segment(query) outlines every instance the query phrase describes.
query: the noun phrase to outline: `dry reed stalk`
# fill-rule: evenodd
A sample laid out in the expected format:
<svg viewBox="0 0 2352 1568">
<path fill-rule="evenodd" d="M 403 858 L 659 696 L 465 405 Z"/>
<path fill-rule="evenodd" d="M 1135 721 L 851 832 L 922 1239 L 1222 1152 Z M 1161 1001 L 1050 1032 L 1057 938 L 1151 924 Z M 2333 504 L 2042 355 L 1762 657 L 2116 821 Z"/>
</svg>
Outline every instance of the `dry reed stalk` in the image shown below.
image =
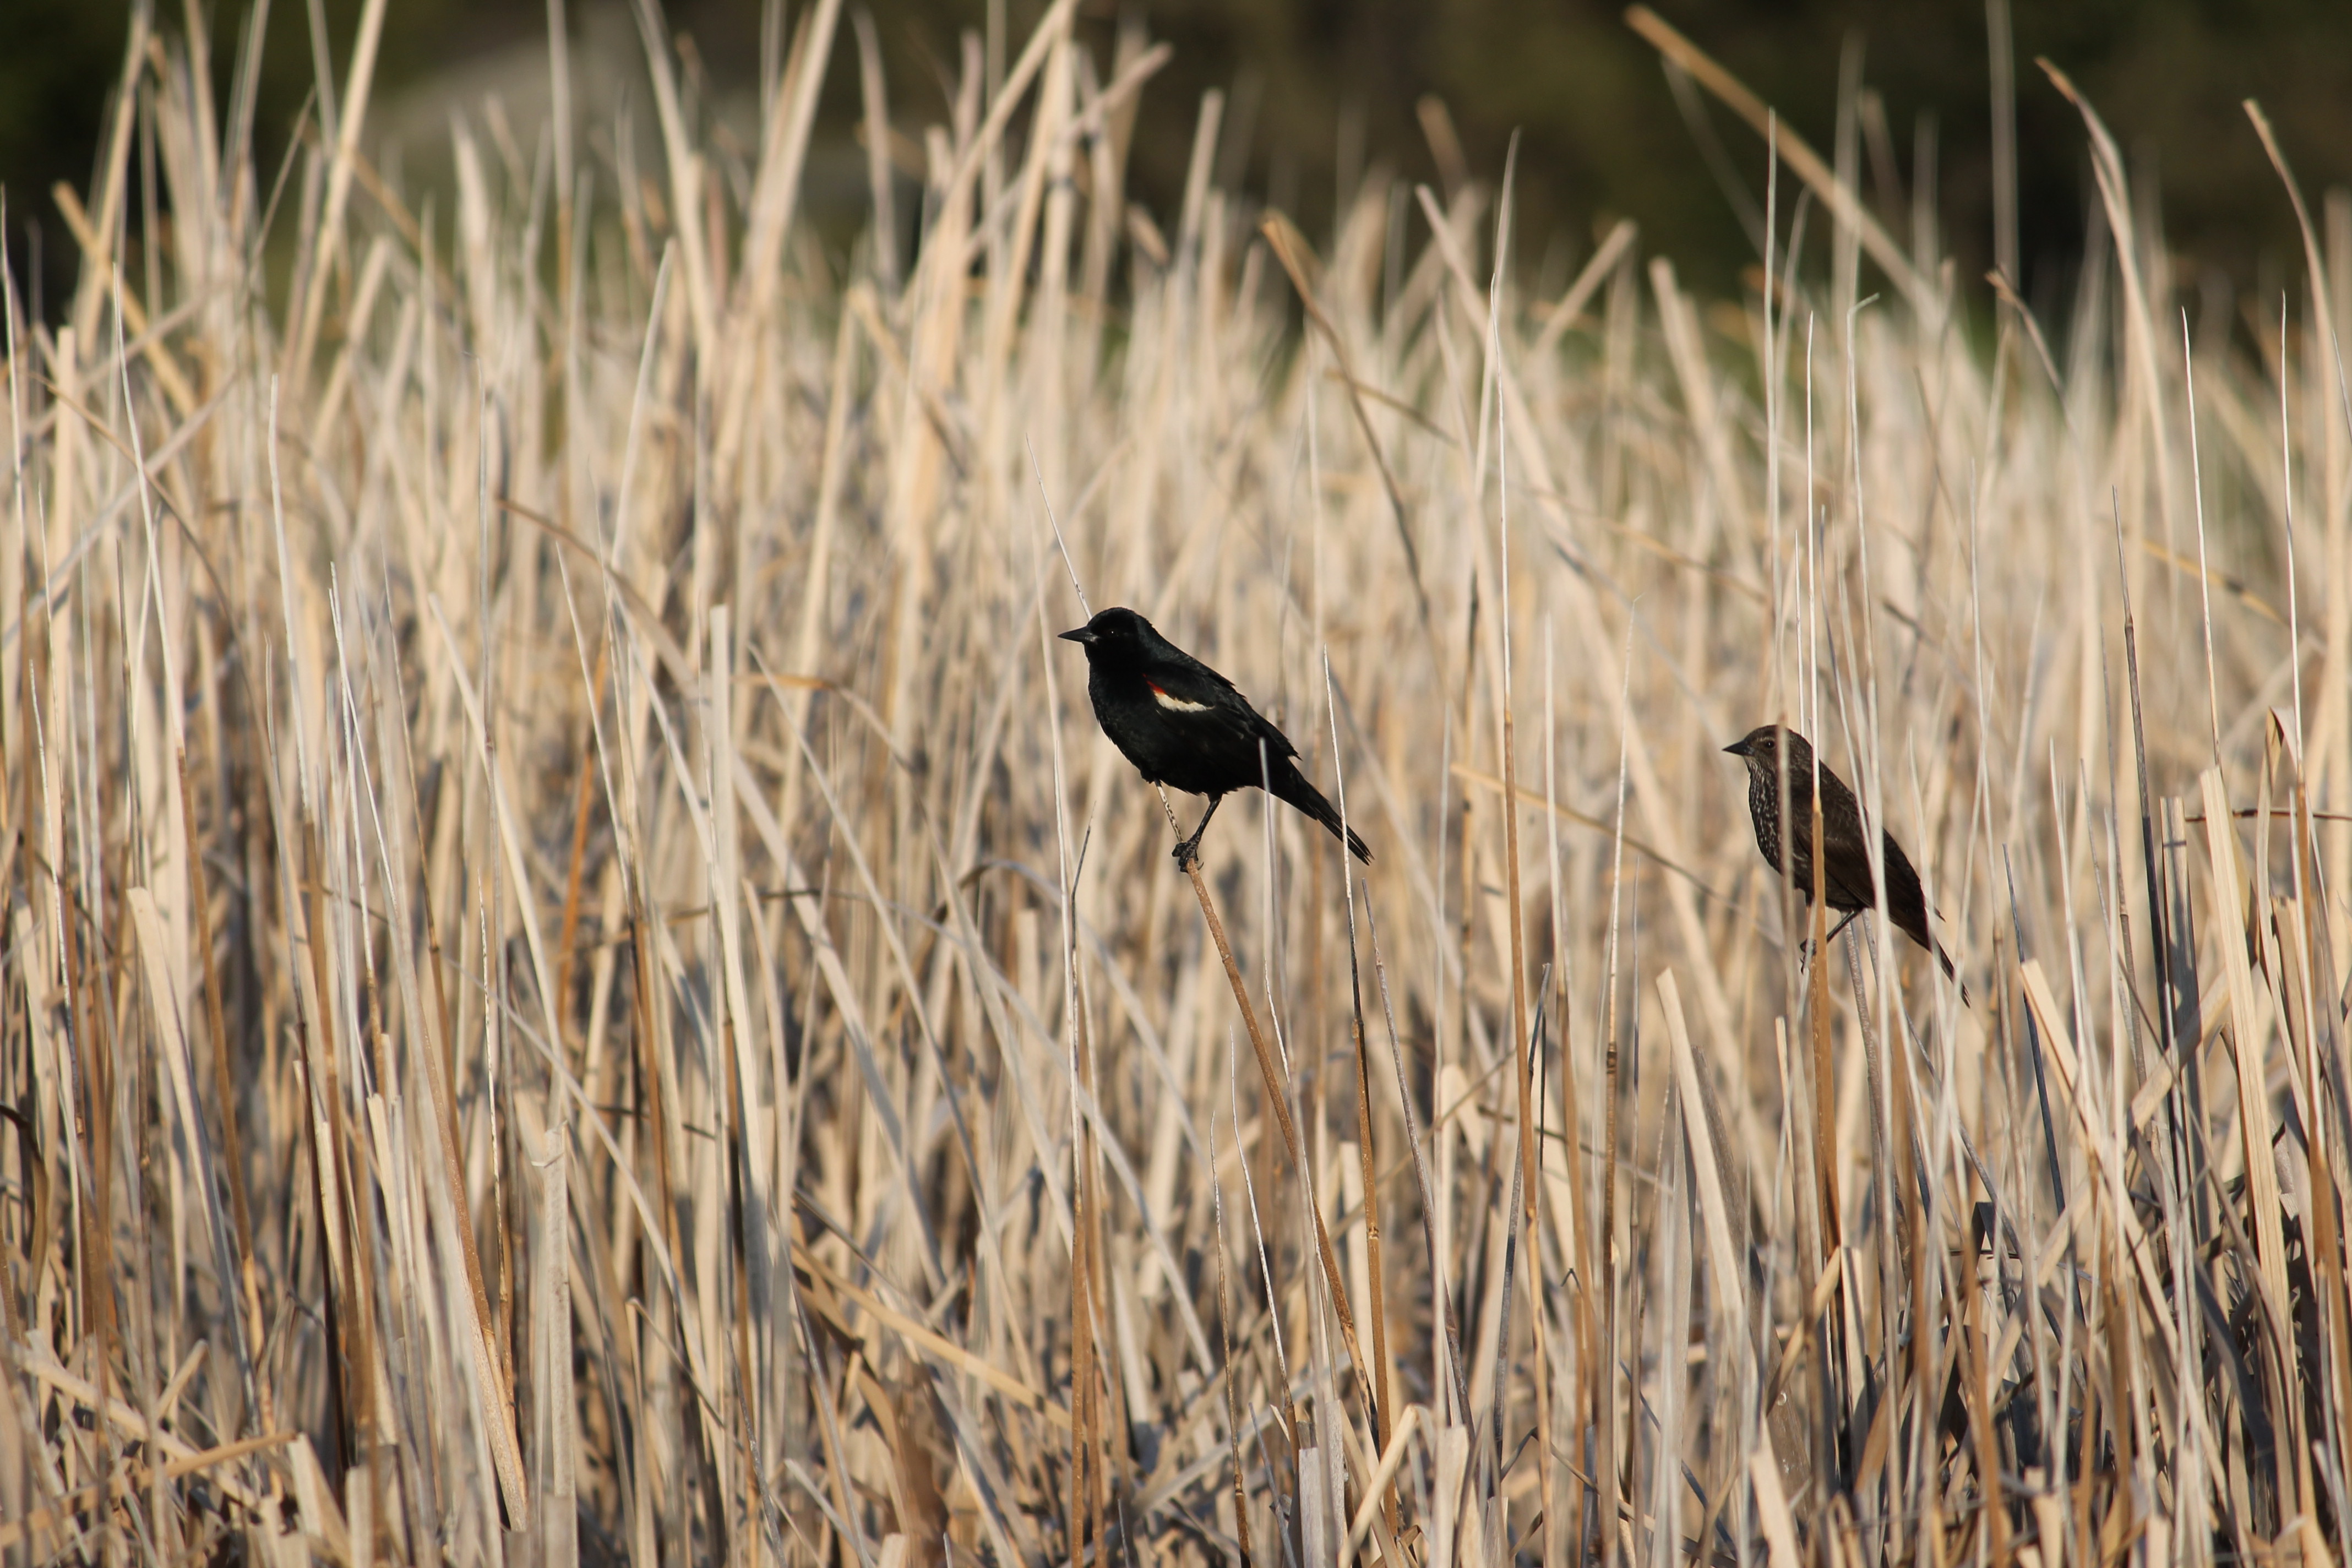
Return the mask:
<svg viewBox="0 0 2352 1568">
<path fill-rule="evenodd" d="M 1821 245 L 1773 199 L 1766 291 L 1733 324 L 1618 228 L 1540 303 L 1482 255 L 1502 192 L 1465 162 L 1436 194 L 1371 181 L 1313 241 L 1233 193 L 1224 100 L 1203 103 L 1181 209 L 1145 214 L 1125 169 L 1136 100 L 1170 53 L 1130 26 L 1105 61 L 1066 0 L 1024 38 L 992 26 L 928 134 L 861 50 L 869 160 L 926 159 L 922 230 L 819 268 L 814 127 L 842 32 L 829 5 L 775 32 L 755 144 L 729 146 L 655 9 L 640 6 L 659 153 L 575 124 L 595 100 L 585 53 L 551 38 L 551 163 L 498 104 L 459 106 L 446 200 L 375 154 L 372 58 L 318 57 L 320 116 L 277 170 L 254 163 L 249 38 L 217 106 L 205 39 L 135 27 L 89 189 L 58 197 L 82 278 L 49 323 L 3 278 L 11 445 L 0 577 L 0 1110 L 16 1132 L 0 1491 L 38 1550 L 92 1555 L 901 1563 L 1260 1557 L 1667 1562 L 1691 1542 L 1766 1562 L 2312 1555 L 2340 1524 L 2352 1368 L 2344 985 L 2352 588 L 2341 571 L 2352 430 L 2335 326 L 2352 290 L 2352 208 L 2309 208 L 2257 110 L 2246 157 L 2267 153 L 2303 228 L 2308 290 L 2257 348 L 2182 338 L 2146 189 L 2084 102 L 2098 220 L 2072 327 L 2036 321 L 2011 286 L 1989 358 L 1927 223 L 1903 246 L 1854 190 L 1874 101 L 1853 55 L 1835 157 L 1810 153 L 1687 42 L 1637 16 L 1643 36 L 1759 124 L 1832 229 Z M 1195 872 L 1193 920 L 1133 779 L 1062 679 L 1024 485 L 1063 493 L 1070 560 L 1296 719 L 1318 668 L 1379 868 L 1334 879 L 1286 817 Z M 1716 747 L 1783 705 L 1885 805 L 1911 769 L 1902 821 L 1986 1003 L 1954 1016 L 1883 939 L 1853 1013 L 1786 948 L 1826 915 L 1759 868 Z M 1261 1065 L 1260 1125 L 1202 1140 L 1219 1068 L 1221 969 Z M 1220 1161 L 1244 1161 L 1255 1263 L 1226 1279 Z M 1397 1096 L 1371 1092 L 1366 982 L 1378 985 Z M 1494 1462 L 1532 1405 L 1543 1475 Z M 1486 468 L 1507 463 L 1507 533 L 1488 535 Z M 1361 1292 L 1332 1244 L 1362 1202 Z M 1335 363 L 1350 407 L 1320 428 L 1312 398 Z M 1544 727 L 1519 721 L 1541 623 Z M 1535 1363 L 1509 1334 L 1528 1287 Z"/>
<path fill-rule="evenodd" d="M 1374 1451 L 1385 1460 L 1401 1428 L 1394 1406 L 1380 1196 L 1381 1181 L 1364 1024 L 1361 964 L 1357 938 L 1355 867 L 1342 856 L 1341 887 L 1348 904 L 1345 924 L 1348 945 L 1349 1013 L 1365 1234 L 1365 1273 L 1373 1345 L 1369 1392 L 1373 1417 Z M 1339 764 L 1336 696 L 1327 658 L 1323 668 L 1325 698 L 1332 731 L 1335 789 L 1343 825 L 1348 812 L 1344 767 Z M 1369 1489 L 1377 1493 L 1386 1537 L 1394 1538 L 1401 1519 L 1391 1479 L 1373 1482 Z M 1339 1555 L 1344 1560 L 1352 1554 L 1358 1531 L 1351 1528 Z"/>
<path fill-rule="evenodd" d="M 1200 902 L 1204 921 L 1219 953 L 1260 1068 L 1268 1104 L 1272 1107 L 1294 1170 L 1305 1174 L 1306 1167 L 1296 1125 L 1288 1101 L 1286 1079 L 1264 1036 L 1202 871 L 1197 855 L 1185 867 Z M 1327 1227 L 1319 1207 L 1310 1205 L 1315 1226 L 1318 1255 L 1351 1364 L 1357 1370 L 1359 1397 L 1372 1415 L 1377 1376 L 1367 1373 L 1371 1364 L 1364 1358 Z M 1162 790 L 1161 800 L 1172 830 L 1182 836 Z"/>
</svg>

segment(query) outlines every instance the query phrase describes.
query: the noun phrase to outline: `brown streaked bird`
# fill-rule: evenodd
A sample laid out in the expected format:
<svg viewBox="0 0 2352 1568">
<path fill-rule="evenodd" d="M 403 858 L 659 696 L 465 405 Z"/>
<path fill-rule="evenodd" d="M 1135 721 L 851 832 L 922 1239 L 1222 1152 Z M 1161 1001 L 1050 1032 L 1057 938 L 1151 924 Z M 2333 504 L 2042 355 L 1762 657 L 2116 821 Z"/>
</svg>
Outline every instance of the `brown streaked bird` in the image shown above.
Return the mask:
<svg viewBox="0 0 2352 1568">
<path fill-rule="evenodd" d="M 1745 761 L 1748 777 L 1748 805 L 1759 852 L 1775 871 L 1785 871 L 1809 908 L 1814 889 L 1812 828 L 1814 752 L 1808 740 L 1791 729 L 1766 723 L 1724 749 Z M 1828 847 L 1821 874 L 1826 904 L 1843 916 L 1829 934 L 1831 941 L 1860 913 L 1878 906 L 1860 802 L 1847 784 L 1824 764 L 1820 766 L 1822 825 Z M 1882 858 L 1886 875 L 1886 910 L 1894 924 L 1921 948 L 1936 955 L 1948 977 L 1958 979 L 1952 960 L 1929 933 L 1923 887 L 1915 867 L 1891 833 L 1882 833 Z M 1790 828 L 1783 833 L 1780 778 L 1785 758 Z M 1784 866 L 1784 841 L 1790 851 Z"/>
</svg>

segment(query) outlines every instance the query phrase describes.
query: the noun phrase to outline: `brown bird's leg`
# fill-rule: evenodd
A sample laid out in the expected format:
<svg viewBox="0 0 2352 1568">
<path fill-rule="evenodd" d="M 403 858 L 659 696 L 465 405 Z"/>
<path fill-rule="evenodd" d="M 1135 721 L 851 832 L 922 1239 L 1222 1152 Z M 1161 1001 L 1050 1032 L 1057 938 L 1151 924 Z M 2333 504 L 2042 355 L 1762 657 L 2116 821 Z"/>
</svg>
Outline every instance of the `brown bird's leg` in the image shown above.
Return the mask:
<svg viewBox="0 0 2352 1568">
<path fill-rule="evenodd" d="M 1843 918 L 1828 932 L 1824 940 L 1824 944 L 1833 943 L 1844 929 L 1868 910 L 1864 907 L 1846 911 Z"/>
<path fill-rule="evenodd" d="M 1211 795 L 1208 808 L 1192 834 L 1171 848 L 1171 856 L 1181 868 L 1188 870 L 1198 857 L 1198 848 L 1205 830 L 1222 800 L 1222 795 Z"/>
<path fill-rule="evenodd" d="M 1829 930 L 1823 942 L 1824 946 L 1833 944 L 1843 931 L 1865 910 L 1859 909 L 1846 911 L 1835 925 Z M 1801 941 L 1797 951 L 1801 963 L 1810 964 L 1814 952 L 1814 943 L 1809 935 Z"/>
</svg>

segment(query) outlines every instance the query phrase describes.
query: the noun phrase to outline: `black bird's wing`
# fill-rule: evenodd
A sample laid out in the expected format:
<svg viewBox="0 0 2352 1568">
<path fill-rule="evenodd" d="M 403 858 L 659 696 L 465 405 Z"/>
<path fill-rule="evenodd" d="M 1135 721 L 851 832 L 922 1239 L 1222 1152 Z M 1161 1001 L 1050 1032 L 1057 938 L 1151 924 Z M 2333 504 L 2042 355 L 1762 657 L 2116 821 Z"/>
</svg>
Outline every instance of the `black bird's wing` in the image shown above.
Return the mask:
<svg viewBox="0 0 2352 1568">
<path fill-rule="evenodd" d="M 1260 715 L 1227 678 L 1189 655 L 1171 649 L 1176 657 L 1154 662 L 1141 676 L 1156 705 L 1173 720 L 1197 719 L 1229 730 L 1252 752 L 1262 740 L 1271 758 L 1279 759 L 1297 756 L 1296 748 L 1278 728 Z"/>
<path fill-rule="evenodd" d="M 1254 739 L 1264 740 L 1269 757 L 1296 758 L 1298 754 L 1296 747 L 1276 725 L 1251 708 L 1249 716 L 1254 725 Z"/>
<path fill-rule="evenodd" d="M 1239 694 L 1230 680 L 1198 660 L 1178 654 L 1174 657 L 1165 657 L 1141 663 L 1138 668 L 1150 685 L 1162 695 L 1202 707 L 1215 706 L 1237 698 Z"/>
</svg>

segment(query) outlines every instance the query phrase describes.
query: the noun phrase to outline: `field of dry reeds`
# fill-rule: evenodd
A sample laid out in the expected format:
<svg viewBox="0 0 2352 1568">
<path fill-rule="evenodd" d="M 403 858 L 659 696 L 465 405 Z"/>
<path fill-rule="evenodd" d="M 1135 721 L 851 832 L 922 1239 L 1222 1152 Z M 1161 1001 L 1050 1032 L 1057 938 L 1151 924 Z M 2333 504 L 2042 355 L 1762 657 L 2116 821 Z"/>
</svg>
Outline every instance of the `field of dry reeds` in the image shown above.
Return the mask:
<svg viewBox="0 0 2352 1568">
<path fill-rule="evenodd" d="M 2352 309 L 2352 203 L 2305 203 L 2252 111 L 2243 163 L 2303 215 L 2307 266 L 2278 299 L 2188 292 L 2094 105 L 2079 106 L 2096 197 L 2090 258 L 2057 320 L 1943 260 L 1930 194 L 1906 219 L 1855 196 L 1853 132 L 1816 154 L 1645 12 L 1634 24 L 1777 145 L 1768 245 L 1743 300 L 1701 302 L 1622 226 L 1544 279 L 1514 267 L 1507 167 L 1426 190 L 1372 177 L 1316 237 L 1216 185 L 1220 103 L 1204 101 L 1181 209 L 1150 214 L 1121 195 L 1132 108 L 1165 55 L 1134 29 L 1102 58 L 1073 42 L 1071 0 L 996 57 L 968 47 L 947 124 L 895 111 L 866 23 L 814 0 L 763 88 L 757 143 L 712 135 L 649 5 L 638 124 L 574 124 L 559 30 L 550 123 L 467 110 L 443 193 L 400 188 L 366 135 L 378 0 L 278 165 L 253 158 L 253 59 L 137 20 L 91 187 L 33 194 L 80 248 L 80 287 L 44 324 L 11 286 L 0 619 L 0 1540 L 13 1563 L 1014 1563 L 2073 1564 L 2341 1562 L 2347 1510 L 2347 977 L 2352 916 L 2352 413 L 2336 333 Z M 1084 696 L 1082 599 L 1139 607 L 1275 716 L 1377 853 L 1363 869 L 1293 812 L 1237 796 L 1188 879 L 1162 803 L 1097 732 Z M 1805 907 L 1756 854 L 1731 739 L 1772 716 L 1802 728 L 1920 863 L 1967 995 L 1879 919 L 1801 961 Z M 858 56 L 877 219 L 845 255 L 817 243 L 797 203 L 824 61 Z"/>
</svg>

